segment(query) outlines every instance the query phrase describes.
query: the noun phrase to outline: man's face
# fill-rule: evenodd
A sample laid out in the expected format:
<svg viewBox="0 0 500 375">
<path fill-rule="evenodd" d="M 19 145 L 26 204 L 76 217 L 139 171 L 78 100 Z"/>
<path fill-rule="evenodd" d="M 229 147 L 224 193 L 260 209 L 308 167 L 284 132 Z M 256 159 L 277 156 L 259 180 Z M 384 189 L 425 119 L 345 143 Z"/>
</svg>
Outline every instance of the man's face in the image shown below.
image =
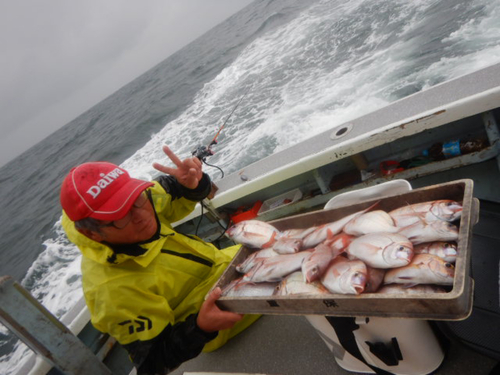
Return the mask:
<svg viewBox="0 0 500 375">
<path fill-rule="evenodd" d="M 145 196 L 144 192 L 137 200 L 125 217 L 115 222 L 105 222 L 101 228 L 100 233 L 92 232 L 91 238 L 99 242 L 104 241 L 111 244 L 127 244 L 145 241 L 152 237 L 156 233 L 157 227 L 156 217 L 151 202 Z M 119 223 L 118 228 L 116 227 L 116 223 Z"/>
</svg>

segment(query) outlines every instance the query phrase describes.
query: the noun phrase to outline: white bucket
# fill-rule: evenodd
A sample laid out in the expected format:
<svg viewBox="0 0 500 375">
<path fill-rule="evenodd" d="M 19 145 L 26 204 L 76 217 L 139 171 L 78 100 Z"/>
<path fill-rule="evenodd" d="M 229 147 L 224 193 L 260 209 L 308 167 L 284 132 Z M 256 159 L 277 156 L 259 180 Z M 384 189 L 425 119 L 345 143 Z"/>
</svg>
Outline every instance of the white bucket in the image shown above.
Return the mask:
<svg viewBox="0 0 500 375">
<path fill-rule="evenodd" d="M 438 340 L 427 321 L 421 320 L 389 318 L 372 318 L 356 318 L 355 323 L 360 327 L 353 331 L 356 343 L 363 358 L 370 365 L 396 375 L 425 375 L 431 373 L 439 367 L 444 359 L 444 353 Z M 348 371 L 362 373 L 376 373 L 369 366 L 346 351 L 342 346 L 335 330 L 326 317 L 317 315 L 307 315 L 306 317 L 333 353 L 339 366 Z M 396 341 L 402 358 L 396 364 L 388 365 L 371 352 L 368 342 L 372 344 L 379 343 L 390 345 Z"/>
</svg>

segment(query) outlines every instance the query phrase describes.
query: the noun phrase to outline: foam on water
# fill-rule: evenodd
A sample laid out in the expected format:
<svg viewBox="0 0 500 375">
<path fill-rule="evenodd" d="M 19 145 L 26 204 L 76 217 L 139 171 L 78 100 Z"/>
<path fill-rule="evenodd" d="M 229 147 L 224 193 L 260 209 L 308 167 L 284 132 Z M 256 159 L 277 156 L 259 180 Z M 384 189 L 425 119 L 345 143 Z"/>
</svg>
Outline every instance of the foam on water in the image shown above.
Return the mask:
<svg viewBox="0 0 500 375">
<path fill-rule="evenodd" d="M 150 165 L 158 161 L 170 164 L 160 147 L 166 143 L 181 157 L 189 156 L 195 145 L 208 144 L 244 94 L 243 101 L 226 124 L 209 162 L 220 166 L 228 173 L 319 133 L 379 108 L 402 97 L 500 61 L 500 0 L 463 1 L 453 7 L 454 16 L 460 23 L 446 29 L 431 24 L 446 12 L 453 12 L 440 2 L 428 0 L 412 1 L 319 1 L 285 25 L 262 35 L 244 49 L 237 59 L 200 90 L 187 110 L 152 137 L 148 143 L 122 164 L 134 177 L 150 180 L 159 174 Z M 25 279 L 35 280 L 30 290 L 51 311 L 60 317 L 81 298 L 80 253 L 67 240 L 57 222 L 57 239 L 44 241 L 46 249 L 32 266 Z M 11 364 L 5 373 L 13 373 L 20 358 L 25 357 L 29 351 L 21 344 L 14 352 L 0 359 Z M 280 16 L 273 13 L 263 20 L 263 25 Z"/>
</svg>

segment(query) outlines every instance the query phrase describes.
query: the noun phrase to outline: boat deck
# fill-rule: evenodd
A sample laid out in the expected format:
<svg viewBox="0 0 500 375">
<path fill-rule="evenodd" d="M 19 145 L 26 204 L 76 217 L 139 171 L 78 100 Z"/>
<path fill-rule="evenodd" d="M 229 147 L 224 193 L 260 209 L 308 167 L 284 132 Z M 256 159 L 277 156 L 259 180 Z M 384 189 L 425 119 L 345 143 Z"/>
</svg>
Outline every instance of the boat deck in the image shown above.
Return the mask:
<svg viewBox="0 0 500 375">
<path fill-rule="evenodd" d="M 341 375 L 358 374 L 343 369 L 336 362 L 333 355 L 319 336 L 304 317 L 296 316 L 264 316 L 249 329 L 238 336 L 224 347 L 213 353 L 203 353 L 198 357 L 185 363 L 171 374 L 182 375 L 188 372 L 202 372 L 241 373 L 275 375 L 302 375 L 306 374 L 323 375 Z M 447 351 L 445 358 L 441 366 L 434 374 L 439 375 L 487 375 L 497 362 L 461 345 L 452 344 Z"/>
</svg>

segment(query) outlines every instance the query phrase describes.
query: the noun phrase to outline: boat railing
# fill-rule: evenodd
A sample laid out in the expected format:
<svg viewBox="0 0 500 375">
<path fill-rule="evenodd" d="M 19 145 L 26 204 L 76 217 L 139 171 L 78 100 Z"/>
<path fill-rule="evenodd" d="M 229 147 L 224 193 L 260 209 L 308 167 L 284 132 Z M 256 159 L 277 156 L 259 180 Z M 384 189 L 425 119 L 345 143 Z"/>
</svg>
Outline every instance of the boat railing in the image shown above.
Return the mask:
<svg viewBox="0 0 500 375">
<path fill-rule="evenodd" d="M 84 331 L 90 320 L 90 315 L 83 298 L 65 315 L 64 319 L 59 320 L 38 301 L 24 288 L 10 276 L 2 276 L 0 280 L 0 321 L 35 353 L 21 368 L 18 374 L 43 374 L 48 372 L 54 367 L 63 373 L 79 374 L 112 375 L 111 370 L 102 362 L 116 341 L 107 335 L 96 333 L 89 345 L 85 345 L 76 335 Z"/>
</svg>

